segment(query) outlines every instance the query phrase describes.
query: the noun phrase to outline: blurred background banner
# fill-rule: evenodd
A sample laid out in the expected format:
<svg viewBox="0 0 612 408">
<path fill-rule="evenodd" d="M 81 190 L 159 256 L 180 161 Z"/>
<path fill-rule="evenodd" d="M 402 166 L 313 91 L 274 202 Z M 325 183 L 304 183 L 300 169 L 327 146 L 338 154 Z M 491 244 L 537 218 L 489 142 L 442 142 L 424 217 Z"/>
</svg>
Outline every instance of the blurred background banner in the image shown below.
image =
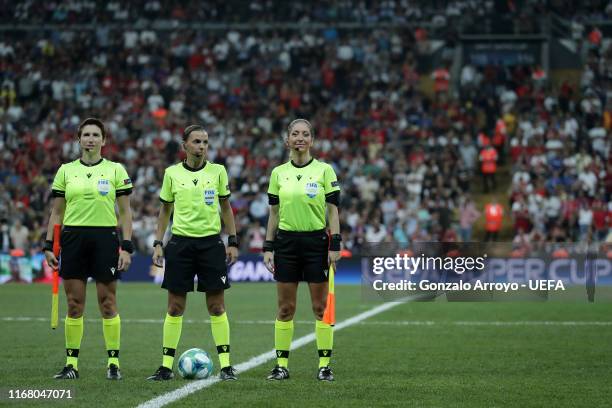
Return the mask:
<svg viewBox="0 0 612 408">
<path fill-rule="evenodd" d="M 566 285 L 585 285 L 589 273 L 595 285 L 612 285 L 612 261 L 603 253 L 588 253 L 571 250 L 578 246 L 549 244 L 546 249 L 524 253 L 509 244 L 498 243 L 485 245 L 481 243 L 418 243 L 410 250 L 397 250 L 397 246 L 376 244 L 359 256 L 341 259 L 336 270 L 336 282 L 340 284 L 360 284 L 365 281 L 370 282 L 379 277 L 373 273 L 373 258 L 378 257 L 395 257 L 396 254 L 414 256 L 435 256 L 436 251 L 444 244 L 456 247 L 453 252 L 467 248 L 474 257 L 478 253 L 488 253 L 486 260 L 486 280 L 492 282 L 526 282 L 530 279 L 560 279 Z M 47 266 L 42 254 L 26 257 L 0 254 L 0 283 L 28 283 L 32 282 L 51 283 L 50 277 L 52 270 Z M 228 274 L 231 282 L 273 282 L 273 276 L 265 267 L 260 254 L 240 255 L 237 262 L 229 268 Z M 164 270 L 153 265 L 150 256 L 138 254 L 133 257 L 129 272 L 122 274 L 122 282 L 150 282 L 161 283 Z M 435 270 L 423 275 L 423 270 L 413 275 L 394 269 L 382 275 L 389 282 L 407 279 L 419 280 L 424 276 L 431 278 Z M 449 275 L 437 274 L 434 280 L 447 279 Z M 453 257 L 466 256 L 454 252 Z M 422 249 L 429 246 L 429 250 Z"/>
<path fill-rule="evenodd" d="M 16 257 L 5 254 L 0 254 L 0 283 L 28 283 L 32 282 L 51 283 L 51 276 L 52 270 L 47 265 L 42 254 L 29 257 Z M 263 263 L 261 255 L 242 255 L 235 264 L 230 267 L 228 273 L 231 282 L 264 282 L 273 281 L 272 274 L 268 271 Z M 160 284 L 163 277 L 163 269 L 158 268 L 153 265 L 150 256 L 138 254 L 133 257 L 129 272 L 122 274 L 122 282 L 155 282 Z M 361 265 L 358 258 L 342 260 L 336 272 L 336 282 L 342 284 L 359 284 L 361 280 Z"/>
</svg>

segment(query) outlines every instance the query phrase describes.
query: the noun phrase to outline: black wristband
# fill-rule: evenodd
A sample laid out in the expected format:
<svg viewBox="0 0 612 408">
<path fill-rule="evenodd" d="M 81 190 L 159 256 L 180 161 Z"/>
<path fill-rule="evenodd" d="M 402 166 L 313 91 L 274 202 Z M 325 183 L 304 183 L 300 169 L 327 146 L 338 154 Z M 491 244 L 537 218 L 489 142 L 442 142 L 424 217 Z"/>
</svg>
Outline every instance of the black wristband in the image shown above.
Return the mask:
<svg viewBox="0 0 612 408">
<path fill-rule="evenodd" d="M 43 246 L 43 251 L 53 251 L 53 241 L 49 240 L 45 240 L 45 242 Z"/>
<path fill-rule="evenodd" d="M 332 234 L 329 249 L 331 251 L 339 251 L 341 250 L 341 246 L 342 238 L 340 234 Z"/>
<path fill-rule="evenodd" d="M 228 247 L 234 247 L 238 248 L 239 246 L 239 241 L 237 235 L 229 235 L 228 238 Z"/>
<path fill-rule="evenodd" d="M 163 241 L 159 240 L 154 240 L 153 244 L 153 248 L 154 248 L 159 245 L 159 246 L 163 247 Z"/>
<path fill-rule="evenodd" d="M 123 240 L 121 243 L 121 249 L 131 254 L 134 252 L 134 246 L 131 240 Z"/>
<path fill-rule="evenodd" d="M 273 252 L 274 250 L 274 241 L 268 240 L 266 240 L 263 245 L 263 252 Z"/>
</svg>

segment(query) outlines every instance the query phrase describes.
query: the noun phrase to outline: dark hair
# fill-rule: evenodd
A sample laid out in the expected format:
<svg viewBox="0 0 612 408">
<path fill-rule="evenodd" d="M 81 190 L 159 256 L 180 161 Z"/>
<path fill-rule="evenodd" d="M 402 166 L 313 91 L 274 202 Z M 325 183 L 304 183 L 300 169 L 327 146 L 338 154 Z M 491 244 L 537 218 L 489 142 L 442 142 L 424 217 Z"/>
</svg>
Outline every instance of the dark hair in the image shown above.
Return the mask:
<svg viewBox="0 0 612 408">
<path fill-rule="evenodd" d="M 185 128 L 182 136 L 183 142 L 187 141 L 191 133 L 195 131 L 200 131 L 206 133 L 207 133 L 203 126 L 202 125 L 194 124 L 195 125 L 190 125 Z"/>
<path fill-rule="evenodd" d="M 77 136 L 80 140 L 82 133 L 83 128 L 88 125 L 94 125 L 100 128 L 102 135 L 103 138 L 106 138 L 106 129 L 104 124 L 100 119 L 96 118 L 88 118 L 81 122 L 77 129 Z"/>
</svg>

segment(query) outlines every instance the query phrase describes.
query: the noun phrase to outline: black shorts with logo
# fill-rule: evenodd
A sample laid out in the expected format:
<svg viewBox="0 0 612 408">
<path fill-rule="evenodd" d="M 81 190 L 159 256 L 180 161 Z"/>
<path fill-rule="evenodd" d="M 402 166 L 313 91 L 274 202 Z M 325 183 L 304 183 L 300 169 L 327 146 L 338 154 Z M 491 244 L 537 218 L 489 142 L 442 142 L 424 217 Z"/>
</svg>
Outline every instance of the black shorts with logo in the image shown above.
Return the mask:
<svg viewBox="0 0 612 408">
<path fill-rule="evenodd" d="M 87 280 L 90 276 L 97 281 L 107 283 L 120 279 L 121 273 L 117 270 L 120 245 L 115 227 L 94 227 L 64 226 L 61 233 L 60 242 L 61 247 L 59 273 L 63 279 L 76 279 Z"/>
<path fill-rule="evenodd" d="M 295 282 L 304 281 L 314 283 L 326 282 L 328 279 L 328 259 L 329 237 L 326 230 L 321 230 L 309 232 L 294 232 L 279 230 L 274 242 L 274 257 L 275 279 L 279 282 Z"/>
<path fill-rule="evenodd" d="M 219 234 L 198 238 L 173 235 L 164 250 L 165 260 L 165 272 L 162 287 L 174 293 L 185 293 L 194 291 L 194 276 L 198 277 L 197 291 L 204 292 L 229 289 L 231 285 L 227 275 L 226 248 Z"/>
</svg>

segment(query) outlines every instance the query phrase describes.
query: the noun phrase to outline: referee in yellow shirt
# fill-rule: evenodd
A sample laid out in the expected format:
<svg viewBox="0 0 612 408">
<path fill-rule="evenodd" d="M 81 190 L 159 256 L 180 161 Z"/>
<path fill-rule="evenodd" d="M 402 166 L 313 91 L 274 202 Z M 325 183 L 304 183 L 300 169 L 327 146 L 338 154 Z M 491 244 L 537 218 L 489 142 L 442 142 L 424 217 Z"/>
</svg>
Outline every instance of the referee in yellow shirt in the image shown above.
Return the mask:
<svg viewBox="0 0 612 408">
<path fill-rule="evenodd" d="M 284 380 L 289 378 L 288 363 L 290 346 L 293 334 L 293 317 L 295 313 L 298 282 L 304 281 L 308 282 L 315 319 L 315 330 L 319 359 L 318 379 L 322 381 L 333 381 L 334 377 L 329 365 L 333 344 L 332 326 L 321 321 L 325 310 L 328 287 L 328 265 L 339 260 L 341 241 L 338 211 L 340 189 L 335 172 L 331 166 L 312 157 L 310 152 L 314 139 L 313 126 L 305 119 L 296 119 L 289 125 L 285 142 L 290 151 L 290 161 L 274 168 L 271 174 L 268 191 L 270 208 L 270 213 L 264 249 L 264 262 L 277 281 L 278 309 L 275 325 L 275 343 L 277 363 L 268 376 L 268 380 Z M 326 211 L 331 238 L 326 229 Z"/>
<path fill-rule="evenodd" d="M 122 379 L 119 367 L 120 331 L 120 320 L 116 303 L 116 290 L 121 271 L 127 270 L 131 262 L 132 244 L 132 217 L 129 199 L 132 188 L 131 180 L 122 165 L 102 158 L 101 151 L 106 141 L 106 130 L 102 121 L 95 118 L 88 118 L 81 123 L 77 131 L 77 137 L 82 153 L 81 158 L 60 167 L 53 181 L 52 192 L 54 200 L 44 248 L 47 264 L 57 268 L 58 262 L 53 253 L 53 225 L 62 224 L 59 272 L 62 277 L 68 305 L 68 312 L 65 321 L 65 334 L 67 361 L 65 367 L 53 378 L 60 379 L 75 379 L 79 377 L 78 361 L 83 330 L 83 314 L 85 303 L 87 278 L 95 278 L 99 306 L 103 319 L 103 332 L 108 355 L 107 378 L 111 380 Z M 116 230 L 117 222 L 115 202 L 119 210 L 123 242 L 119 243 Z"/>
<path fill-rule="evenodd" d="M 169 380 L 173 378 L 172 366 L 181 334 L 183 316 L 186 305 L 187 293 L 194 291 L 194 276 L 198 278 L 197 291 L 206 293 L 206 302 L 211 321 L 211 329 L 218 353 L 221 370 L 220 375 L 221 380 L 237 380 L 236 373 L 230 362 L 230 330 L 224 302 L 224 291 L 230 287 L 227 275 L 227 260 L 230 264 L 236 261 L 238 253 L 238 244 L 234 219 L 229 199 L 230 193 L 227 173 L 224 166 L 207 161 L 208 135 L 202 126 L 192 124 L 183 131 L 183 147 L 186 153 L 186 161 L 166 168 L 160 195 L 161 205 L 154 247 L 153 263 L 162 266 L 165 251 L 165 271 L 162 285 L 168 292 L 168 307 L 163 329 L 162 364 L 148 380 Z M 168 225 L 173 211 L 172 237 L 164 249 L 162 240 Z M 220 238 L 221 218 L 229 235 L 227 249 Z"/>
</svg>

